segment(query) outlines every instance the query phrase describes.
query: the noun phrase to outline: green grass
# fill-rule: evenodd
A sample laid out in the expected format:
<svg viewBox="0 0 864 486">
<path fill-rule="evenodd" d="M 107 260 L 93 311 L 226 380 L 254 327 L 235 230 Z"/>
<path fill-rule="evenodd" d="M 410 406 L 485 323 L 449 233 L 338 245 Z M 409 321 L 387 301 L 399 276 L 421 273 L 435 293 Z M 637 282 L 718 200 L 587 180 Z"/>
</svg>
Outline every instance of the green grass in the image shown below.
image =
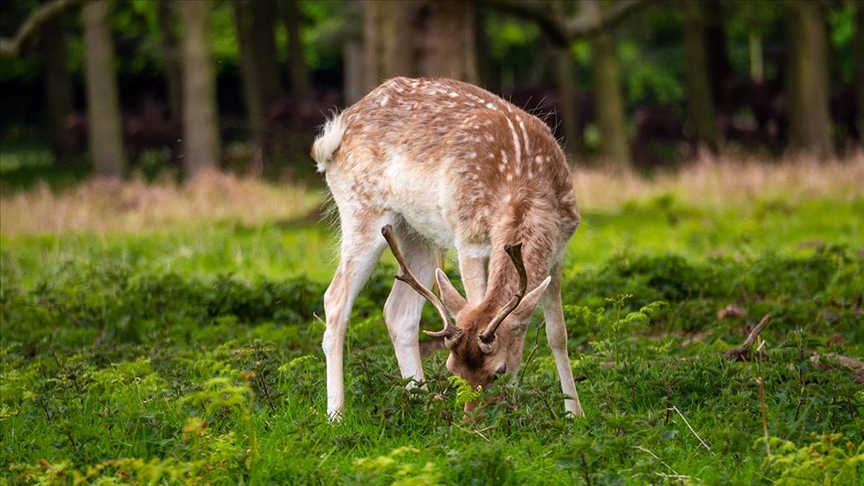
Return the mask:
<svg viewBox="0 0 864 486">
<path fill-rule="evenodd" d="M 380 312 L 395 273 L 389 257 L 378 269 L 357 302 L 349 330 L 346 375 L 347 414 L 341 424 L 328 424 L 325 414 L 324 358 L 320 351 L 322 295 L 335 264 L 333 232 L 316 225 L 201 224 L 136 234 L 0 235 L 0 465 L 0 484 L 96 482 L 254 484 L 770 484 L 864 484 L 864 388 L 826 354 L 864 357 L 862 200 L 814 199 L 792 203 L 780 198 L 722 210 L 692 207 L 666 195 L 606 212 L 586 210 L 567 257 L 564 290 L 572 363 L 587 419 L 563 417 L 563 400 L 540 320 L 528 332 L 525 355 L 531 357 L 513 384 L 495 386 L 505 399 L 464 416 L 461 406 L 467 391 L 448 379 L 442 351 L 424 357 L 429 389 L 405 389 Z M 750 328 L 769 312 L 774 318 L 763 334 L 765 356 L 756 362 L 733 363 L 719 354 L 742 343 Z M 762 421 L 763 399 L 771 450 L 766 453 Z M 425 309 L 424 328 L 439 327 L 432 310 Z M 732 304 L 745 312 L 720 318 L 717 312 Z M 830 368 L 817 369 L 809 357 L 819 352 Z"/>
</svg>

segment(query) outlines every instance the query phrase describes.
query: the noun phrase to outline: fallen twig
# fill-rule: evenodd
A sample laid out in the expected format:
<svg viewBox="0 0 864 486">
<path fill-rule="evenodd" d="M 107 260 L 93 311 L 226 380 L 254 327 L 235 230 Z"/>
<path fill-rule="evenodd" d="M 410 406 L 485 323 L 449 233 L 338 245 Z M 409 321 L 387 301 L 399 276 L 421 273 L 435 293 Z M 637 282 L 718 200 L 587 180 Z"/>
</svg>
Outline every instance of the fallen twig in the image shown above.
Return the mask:
<svg viewBox="0 0 864 486">
<path fill-rule="evenodd" d="M 819 370 L 826 371 L 834 368 L 829 364 L 822 362 L 823 359 L 836 360 L 840 366 L 852 372 L 852 377 L 855 382 L 860 384 L 864 383 L 864 361 L 862 361 L 834 353 L 818 354 L 820 353 L 813 353 L 810 358 L 811 363 Z"/>
<path fill-rule="evenodd" d="M 673 405 L 673 406 L 666 409 L 670 411 L 675 411 L 682 419 L 690 431 L 709 452 L 713 455 L 715 454 L 707 444 L 698 434 L 692 427 L 684 416 L 677 407 Z"/>
<path fill-rule="evenodd" d="M 770 322 L 771 318 L 771 314 L 766 314 L 755 328 L 750 333 L 742 345 L 738 347 L 722 352 L 723 356 L 734 361 L 750 361 L 750 349 L 755 342 L 759 335 Z"/>
</svg>

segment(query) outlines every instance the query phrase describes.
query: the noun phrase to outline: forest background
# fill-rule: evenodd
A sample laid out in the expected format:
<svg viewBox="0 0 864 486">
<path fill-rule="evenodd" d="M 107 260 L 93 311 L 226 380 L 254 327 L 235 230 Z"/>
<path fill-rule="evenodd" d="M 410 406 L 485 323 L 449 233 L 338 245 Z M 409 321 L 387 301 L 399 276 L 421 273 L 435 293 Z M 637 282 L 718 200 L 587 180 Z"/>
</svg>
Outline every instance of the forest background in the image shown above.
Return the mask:
<svg viewBox="0 0 864 486">
<path fill-rule="evenodd" d="M 453 1 L 252 1 L 174 2 L 167 0 L 95 1 L 61 0 L 45 2 L 19 0 L 3 2 L 0 29 L 3 39 L 0 79 L 0 138 L 4 146 L 4 177 L 25 158 L 36 164 L 68 166 L 75 159 L 102 175 L 120 177 L 143 158 L 153 167 L 173 164 L 191 175 L 201 167 L 235 167 L 277 174 L 285 170 L 307 172 L 306 147 L 327 113 L 353 103 L 381 81 L 394 76 L 445 76 L 476 83 L 546 118 L 574 160 L 621 167 L 679 165 L 701 153 L 753 154 L 768 159 L 793 151 L 824 157 L 845 153 L 860 143 L 864 71 L 859 53 L 864 52 L 864 7 L 851 0 L 805 1 L 664 0 L 572 1 L 485 0 Z M 26 147 L 50 145 L 53 154 L 31 154 Z"/>
<path fill-rule="evenodd" d="M 323 1 L 297 0 L 5 0 L 0 5 L 0 460 L 0 485 L 11 484 L 837 484 L 864 485 L 864 153 L 861 149 L 864 73 L 864 7 L 854 0 L 597 0 Z M 404 387 L 381 311 L 397 269 L 387 254 L 356 302 L 346 342 L 346 415 L 339 425 L 327 421 L 322 298 L 334 270 L 338 233 L 327 219 L 326 190 L 308 151 L 325 116 L 354 102 L 385 79 L 397 75 L 451 77 L 476 83 L 539 115 L 552 127 L 571 158 L 582 221 L 565 255 L 563 293 L 570 359 L 587 419 L 567 417 L 542 322 L 531 323 L 519 376 L 480 392 L 447 376 L 443 344 L 418 332 L 428 387 Z M 497 393 L 501 399 L 465 414 L 465 401 Z M 420 328 L 437 329 L 441 324 L 427 307 Z M 444 268 L 458 281 L 451 258 Z"/>
</svg>

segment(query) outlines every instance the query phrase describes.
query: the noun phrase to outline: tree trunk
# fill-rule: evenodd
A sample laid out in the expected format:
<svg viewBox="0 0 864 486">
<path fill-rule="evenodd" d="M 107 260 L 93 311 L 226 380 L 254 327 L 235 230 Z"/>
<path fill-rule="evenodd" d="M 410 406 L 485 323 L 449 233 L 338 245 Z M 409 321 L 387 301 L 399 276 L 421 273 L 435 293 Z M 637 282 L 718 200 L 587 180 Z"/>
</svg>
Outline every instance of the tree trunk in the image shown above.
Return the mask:
<svg viewBox="0 0 864 486">
<path fill-rule="evenodd" d="M 184 168 L 190 179 L 203 172 L 217 168 L 220 156 L 220 147 L 216 103 L 216 86 L 215 71 L 211 55 L 209 37 L 209 23 L 211 3 L 203 1 L 185 1 L 179 3 L 183 25 L 182 57 L 183 73 L 183 117 Z"/>
<path fill-rule="evenodd" d="M 474 83 L 478 82 L 478 73 L 476 56 L 475 15 L 475 2 L 468 0 L 427 0 L 417 22 L 421 25 L 422 51 L 420 58 L 420 74 L 425 76 L 446 77 Z"/>
<path fill-rule="evenodd" d="M 492 59 L 492 52 L 488 37 L 486 33 L 486 27 L 487 17 L 483 10 L 478 8 L 476 12 L 475 27 L 478 80 L 481 86 L 493 92 L 500 93 L 501 89 L 500 76 Z"/>
<path fill-rule="evenodd" d="M 686 4 L 695 3 L 700 4 L 703 15 L 705 34 L 705 46 L 708 70 L 708 77 L 715 107 L 722 103 L 724 83 L 733 76 L 734 71 L 730 63 L 723 21 L 723 5 L 722 0 L 698 0 L 694 2 L 687 0 Z"/>
<path fill-rule="evenodd" d="M 165 66 L 166 81 L 170 116 L 172 120 L 182 120 L 182 68 L 180 64 L 180 44 L 178 32 L 176 5 L 169 0 L 159 0 L 157 11 L 162 37 L 162 50 Z"/>
<path fill-rule="evenodd" d="M 368 90 L 374 89 L 383 80 L 397 76 L 407 76 L 412 77 L 420 75 L 417 58 L 422 54 L 418 20 L 421 10 L 427 6 L 425 0 L 365 0 L 364 43 L 367 54 L 367 78 Z"/>
<path fill-rule="evenodd" d="M 67 67 L 68 52 L 66 34 L 61 18 L 52 20 L 47 26 L 42 35 L 42 48 L 45 66 L 44 73 L 44 83 L 46 91 L 46 117 L 49 139 L 52 151 L 56 160 L 61 160 L 70 155 L 65 124 L 67 117 L 72 110 L 71 81 Z"/>
<path fill-rule="evenodd" d="M 260 88 L 265 114 L 277 103 L 282 96 L 280 77 L 280 70 L 276 54 L 274 31 L 277 12 L 275 3 L 271 1 L 251 0 L 249 4 L 252 12 L 252 33 L 254 41 L 254 52 L 257 56 L 258 64 L 260 68 Z"/>
<path fill-rule="evenodd" d="M 383 6 L 386 6 L 386 2 L 375 0 L 365 0 L 363 4 L 363 41 L 365 52 L 364 94 L 370 91 L 380 84 L 379 73 L 382 73 L 382 62 L 384 57 L 382 54 L 382 34 L 381 21 Z"/>
<path fill-rule="evenodd" d="M 383 80 L 395 76 L 412 76 L 445 77 L 476 83 L 478 79 L 475 49 L 475 2 L 468 0 L 365 0 L 364 39 L 367 63 L 367 82 L 371 90 Z"/>
<path fill-rule="evenodd" d="M 788 79 L 789 112 L 790 120 L 790 148 L 815 157 L 824 158 L 832 154 L 830 130 L 827 57 L 828 53 L 827 34 L 820 2 L 788 2 L 789 21 L 788 25 L 790 52 Z"/>
<path fill-rule="evenodd" d="M 858 53 L 856 60 L 855 91 L 857 110 L 857 127 L 859 138 L 859 143 L 864 146 L 864 4 L 859 3 L 854 7 L 856 8 L 855 21 L 855 47 L 854 52 Z"/>
<path fill-rule="evenodd" d="M 345 39 L 344 60 L 344 100 L 347 105 L 352 105 L 367 93 L 366 78 L 366 73 L 369 68 L 366 62 L 365 44 L 363 36 L 363 14 L 364 4 L 357 1 L 352 1 L 346 3 L 347 17 L 346 22 L 348 26 Z"/>
<path fill-rule="evenodd" d="M 569 49 L 554 48 L 555 80 L 560 104 L 561 134 L 564 140 L 564 146 L 568 155 L 575 157 L 580 154 L 583 148 L 582 135 L 579 126 L 576 83 L 573 75 L 575 64 L 573 60 L 573 55 Z"/>
<path fill-rule="evenodd" d="M 568 155 L 574 158 L 582 152 L 583 144 L 577 100 L 577 88 L 574 74 L 576 66 L 569 46 L 563 47 L 557 46 L 547 38 L 547 49 L 552 52 L 551 64 L 553 77 L 560 104 L 561 135 L 564 141 L 564 147 Z M 557 14 L 564 18 L 574 15 L 573 4 L 568 4 L 561 2 L 551 4 Z"/>
<path fill-rule="evenodd" d="M 251 8 L 249 0 L 233 0 L 236 28 L 240 54 L 240 63 L 244 102 L 248 126 L 251 134 L 252 149 L 256 157 L 263 156 L 265 141 L 265 114 L 266 106 L 262 84 L 262 68 L 259 62 L 260 58 L 256 50 L 256 46 L 254 30 L 254 13 Z"/>
<path fill-rule="evenodd" d="M 710 68 L 706 43 L 705 11 L 701 2 L 691 1 L 685 3 L 685 24 L 684 41 L 685 47 L 687 100 L 689 116 L 697 139 L 711 151 L 716 153 L 718 146 L 718 138 L 714 100 L 709 75 Z"/>
<path fill-rule="evenodd" d="M 596 100 L 597 120 L 601 141 L 600 157 L 602 163 L 621 168 L 631 167 L 632 162 L 627 130 L 615 42 L 610 32 L 602 29 L 594 38 L 592 44 L 593 83 Z M 595 9 L 599 13 L 599 6 L 595 0 L 589 1 L 585 0 L 585 7 Z"/>
<path fill-rule="evenodd" d="M 399 76 L 415 77 L 421 75 L 418 56 L 423 55 L 422 44 L 422 33 L 418 31 L 429 3 L 424 0 L 389 0 L 381 3 L 385 10 L 379 15 L 384 59 L 381 75 L 383 79 Z"/>
<path fill-rule="evenodd" d="M 95 170 L 98 175 L 118 179 L 122 177 L 125 163 L 123 149 L 117 86 L 115 75 L 113 43 L 110 30 L 110 1 L 93 1 L 84 5 L 82 12 L 84 27 L 84 41 L 86 64 L 86 81 L 88 105 L 88 117 L 90 152 Z"/>
<path fill-rule="evenodd" d="M 290 67 L 291 93 L 294 98 L 305 97 L 309 94 L 309 82 L 303 44 L 300 31 L 302 23 L 301 12 L 299 8 L 299 0 L 284 0 L 283 4 L 284 12 L 283 20 L 287 32 L 288 42 L 288 62 Z"/>
</svg>

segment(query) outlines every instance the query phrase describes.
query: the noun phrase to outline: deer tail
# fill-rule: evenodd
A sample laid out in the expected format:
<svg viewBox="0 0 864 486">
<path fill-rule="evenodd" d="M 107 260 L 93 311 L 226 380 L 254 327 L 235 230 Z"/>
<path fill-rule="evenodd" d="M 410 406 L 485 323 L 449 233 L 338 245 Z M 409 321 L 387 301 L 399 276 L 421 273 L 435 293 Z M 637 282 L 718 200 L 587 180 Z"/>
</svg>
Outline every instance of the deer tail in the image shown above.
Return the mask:
<svg viewBox="0 0 864 486">
<path fill-rule="evenodd" d="M 346 128 L 341 118 L 341 114 L 334 114 L 334 116 L 327 120 L 312 147 L 312 157 L 317 163 L 317 170 L 322 173 L 326 171 L 328 164 L 332 162 L 335 152 L 340 146 Z"/>
</svg>

